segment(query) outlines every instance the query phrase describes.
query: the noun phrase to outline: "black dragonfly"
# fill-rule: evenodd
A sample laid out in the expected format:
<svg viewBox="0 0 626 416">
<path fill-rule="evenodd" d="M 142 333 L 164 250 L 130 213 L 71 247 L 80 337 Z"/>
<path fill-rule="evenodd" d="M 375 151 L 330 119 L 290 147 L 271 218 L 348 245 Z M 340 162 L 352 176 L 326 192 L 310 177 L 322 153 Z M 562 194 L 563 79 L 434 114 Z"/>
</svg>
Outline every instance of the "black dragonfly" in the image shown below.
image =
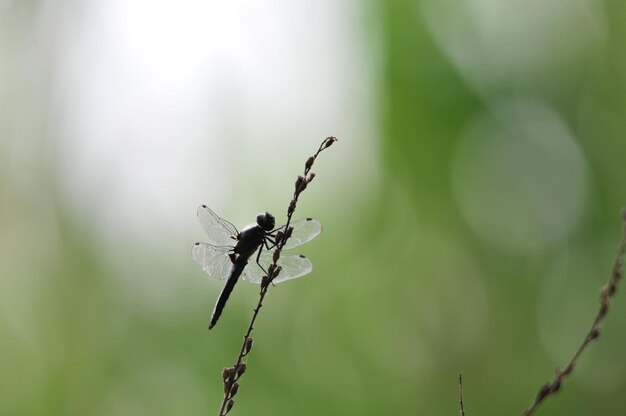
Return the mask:
<svg viewBox="0 0 626 416">
<path fill-rule="evenodd" d="M 203 270 L 212 277 L 227 281 L 216 303 L 208 328 L 213 328 L 217 322 L 228 299 L 239 278 L 259 285 L 272 261 L 272 248 L 276 246 L 277 233 L 286 231 L 284 226 L 275 227 L 275 218 L 267 212 L 259 214 L 256 219 L 256 224 L 248 225 L 240 233 L 233 224 L 221 218 L 205 205 L 201 205 L 197 212 L 198 218 L 209 239 L 209 243 L 196 242 L 192 249 L 192 258 L 200 264 Z M 309 259 L 301 255 L 282 252 L 277 265 L 281 267 L 281 272 L 271 283 L 279 283 L 306 275 L 312 271 L 312 264 Z M 283 248 L 288 249 L 294 248 L 306 243 L 320 234 L 322 227 L 318 221 L 311 218 L 306 218 L 290 223 L 291 235 Z"/>
</svg>

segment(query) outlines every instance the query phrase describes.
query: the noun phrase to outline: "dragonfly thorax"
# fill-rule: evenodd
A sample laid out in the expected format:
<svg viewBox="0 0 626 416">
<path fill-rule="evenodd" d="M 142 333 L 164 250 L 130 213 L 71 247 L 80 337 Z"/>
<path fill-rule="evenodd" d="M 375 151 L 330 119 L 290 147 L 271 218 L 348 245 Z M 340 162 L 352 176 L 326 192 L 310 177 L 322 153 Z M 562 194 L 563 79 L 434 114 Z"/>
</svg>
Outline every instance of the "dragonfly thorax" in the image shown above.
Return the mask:
<svg viewBox="0 0 626 416">
<path fill-rule="evenodd" d="M 233 250 L 239 257 L 243 257 L 245 261 L 256 252 L 264 241 L 267 232 L 260 226 L 252 226 L 245 229 L 240 233 L 238 241 Z"/>
</svg>

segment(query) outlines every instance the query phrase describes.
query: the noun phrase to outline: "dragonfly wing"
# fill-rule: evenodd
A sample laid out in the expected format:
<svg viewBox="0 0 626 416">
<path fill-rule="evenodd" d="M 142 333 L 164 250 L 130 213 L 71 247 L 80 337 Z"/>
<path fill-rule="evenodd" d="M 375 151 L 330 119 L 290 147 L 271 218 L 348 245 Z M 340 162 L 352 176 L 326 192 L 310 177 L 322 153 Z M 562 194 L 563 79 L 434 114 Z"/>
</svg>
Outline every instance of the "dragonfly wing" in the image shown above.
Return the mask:
<svg viewBox="0 0 626 416">
<path fill-rule="evenodd" d="M 297 247 L 310 241 L 319 235 L 322 230 L 322 226 L 320 222 L 311 218 L 300 219 L 289 224 L 293 229 L 291 236 L 286 243 L 284 249 L 289 249 Z"/>
<path fill-rule="evenodd" d="M 275 283 L 279 283 L 300 277 L 312 272 L 313 266 L 310 260 L 306 257 L 302 255 L 289 253 L 282 253 L 277 265 L 282 267 L 280 274 L 272 281 Z"/>
<path fill-rule="evenodd" d="M 310 260 L 304 256 L 290 253 L 283 253 L 280 258 L 277 264 L 282 268 L 278 276 L 273 281 L 273 283 L 279 283 L 306 275 L 312 271 L 313 266 Z M 256 284 L 260 284 L 263 278 L 266 274 L 256 262 L 256 258 L 251 258 L 242 275 L 243 279 Z M 258 260 L 266 271 L 272 262 L 272 252 L 264 251 Z"/>
<path fill-rule="evenodd" d="M 226 246 L 216 246 L 209 244 L 199 242 L 194 245 L 192 249 L 192 256 L 195 261 L 199 263 L 203 270 L 212 277 L 217 279 L 224 280 L 229 277 L 232 266 L 232 262 L 229 256 L 229 251 L 233 248 Z"/>
<path fill-rule="evenodd" d="M 214 245 L 219 246 L 230 246 L 234 245 L 239 234 L 237 228 L 229 222 L 221 218 L 205 205 L 201 205 L 197 211 L 199 221 L 202 227 L 209 237 L 209 242 Z"/>
<path fill-rule="evenodd" d="M 262 278 L 267 274 L 263 269 L 262 270 L 256 262 L 256 254 L 249 261 L 242 273 L 242 280 L 250 282 L 254 284 L 259 284 L 262 282 Z M 264 257 L 263 254 L 259 260 L 263 266 L 264 269 L 267 270 L 267 268 L 271 262 L 271 257 L 269 264 Z"/>
</svg>

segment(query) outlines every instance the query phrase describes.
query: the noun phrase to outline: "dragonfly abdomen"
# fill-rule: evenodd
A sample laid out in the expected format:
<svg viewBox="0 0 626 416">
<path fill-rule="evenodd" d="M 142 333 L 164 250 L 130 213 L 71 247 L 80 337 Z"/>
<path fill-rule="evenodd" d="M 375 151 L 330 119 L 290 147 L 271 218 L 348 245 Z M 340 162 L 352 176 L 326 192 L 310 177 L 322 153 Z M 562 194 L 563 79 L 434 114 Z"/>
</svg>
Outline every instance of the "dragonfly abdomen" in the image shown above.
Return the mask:
<svg viewBox="0 0 626 416">
<path fill-rule="evenodd" d="M 213 312 L 208 328 L 209 330 L 213 328 L 221 315 L 226 303 L 238 280 L 247 264 L 248 259 L 240 256 L 235 260 L 231 272 L 222 291 L 219 296 L 215 306 Z"/>
</svg>

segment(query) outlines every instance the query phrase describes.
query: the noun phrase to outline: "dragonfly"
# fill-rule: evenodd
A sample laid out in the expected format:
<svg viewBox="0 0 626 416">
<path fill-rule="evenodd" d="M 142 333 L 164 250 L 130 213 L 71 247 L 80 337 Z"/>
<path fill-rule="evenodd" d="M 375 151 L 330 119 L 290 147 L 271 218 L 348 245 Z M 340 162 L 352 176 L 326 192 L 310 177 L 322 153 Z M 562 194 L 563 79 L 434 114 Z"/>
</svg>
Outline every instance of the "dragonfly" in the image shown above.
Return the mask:
<svg viewBox="0 0 626 416">
<path fill-rule="evenodd" d="M 239 279 L 259 285 L 266 274 L 269 265 L 273 263 L 273 249 L 277 244 L 281 234 L 287 232 L 285 225 L 275 227 L 275 218 L 268 212 L 258 214 L 254 223 L 239 231 L 233 224 L 221 218 L 205 205 L 201 205 L 198 209 L 197 214 L 200 224 L 208 236 L 209 243 L 199 242 L 195 243 L 192 249 L 192 257 L 209 276 L 226 282 L 217 300 L 208 326 L 209 330 L 215 326 L 235 285 Z M 282 252 L 276 265 L 281 267 L 279 274 L 271 282 L 275 284 L 300 277 L 310 273 L 313 267 L 311 261 L 303 255 Z M 283 248 L 287 250 L 303 245 L 319 235 L 322 229 L 320 222 L 311 218 L 305 218 L 290 223 L 291 234 Z"/>
</svg>

